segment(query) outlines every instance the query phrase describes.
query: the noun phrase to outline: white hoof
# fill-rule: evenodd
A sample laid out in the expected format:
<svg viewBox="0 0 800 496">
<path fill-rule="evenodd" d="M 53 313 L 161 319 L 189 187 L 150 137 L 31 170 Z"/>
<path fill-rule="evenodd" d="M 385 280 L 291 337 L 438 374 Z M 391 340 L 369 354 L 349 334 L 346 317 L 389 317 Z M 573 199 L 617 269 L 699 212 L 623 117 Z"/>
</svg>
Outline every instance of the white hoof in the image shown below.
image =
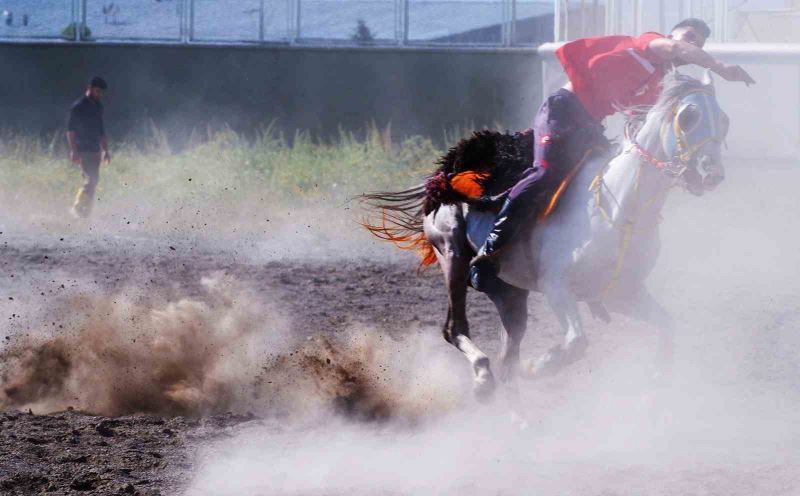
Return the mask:
<svg viewBox="0 0 800 496">
<path fill-rule="evenodd" d="M 512 426 L 519 431 L 522 432 L 526 431 L 530 429 L 530 424 L 527 419 L 516 411 L 512 411 L 510 414 L 510 418 Z"/>
<path fill-rule="evenodd" d="M 559 345 L 552 348 L 538 359 L 534 361 L 529 361 L 524 364 L 523 368 L 524 376 L 529 379 L 536 379 L 553 375 L 565 367 L 576 362 L 585 356 L 586 349 L 588 346 L 588 342 L 585 336 L 574 340 L 566 347 Z"/>
<path fill-rule="evenodd" d="M 490 370 L 488 369 L 483 369 L 477 372 L 476 372 L 473 389 L 477 400 L 482 403 L 488 403 L 492 398 L 496 388 L 495 380 Z"/>
</svg>

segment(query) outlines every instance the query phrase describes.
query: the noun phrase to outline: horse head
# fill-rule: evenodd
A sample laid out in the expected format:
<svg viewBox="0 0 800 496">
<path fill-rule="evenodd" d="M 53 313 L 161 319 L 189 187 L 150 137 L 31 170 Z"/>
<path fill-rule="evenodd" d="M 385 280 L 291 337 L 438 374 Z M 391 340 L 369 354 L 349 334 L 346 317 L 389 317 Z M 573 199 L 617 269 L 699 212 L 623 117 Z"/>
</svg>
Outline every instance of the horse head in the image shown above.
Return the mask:
<svg viewBox="0 0 800 496">
<path fill-rule="evenodd" d="M 685 185 L 690 192 L 699 195 L 704 191 L 713 189 L 725 178 L 725 172 L 721 158 L 721 148 L 729 129 L 729 118 L 718 104 L 713 81 L 708 70 L 702 81 L 684 76 L 675 76 L 674 80 L 665 84 L 665 96 L 655 106 L 661 105 L 667 116 L 661 127 L 661 148 L 671 164 L 677 165 Z"/>
</svg>

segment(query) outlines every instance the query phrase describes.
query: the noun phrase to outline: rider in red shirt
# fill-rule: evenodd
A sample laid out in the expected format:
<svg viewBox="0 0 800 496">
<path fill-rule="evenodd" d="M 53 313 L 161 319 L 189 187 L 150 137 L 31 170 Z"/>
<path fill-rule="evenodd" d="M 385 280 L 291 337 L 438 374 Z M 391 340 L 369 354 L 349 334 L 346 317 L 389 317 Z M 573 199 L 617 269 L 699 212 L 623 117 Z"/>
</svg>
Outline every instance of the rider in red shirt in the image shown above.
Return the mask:
<svg viewBox="0 0 800 496">
<path fill-rule="evenodd" d="M 652 105 L 657 101 L 661 81 L 669 67 L 685 64 L 694 64 L 711 70 L 727 80 L 751 84 L 755 82 L 742 67 L 720 63 L 702 49 L 711 31 L 703 20 L 691 18 L 678 23 L 667 36 L 650 32 L 637 37 L 621 36 L 603 36 L 576 40 L 565 44 L 555 52 L 570 81 L 544 101 L 534 120 L 534 162 L 510 192 L 485 243 L 473 260 L 470 277 L 473 287 L 480 290 L 496 273 L 496 255 L 536 211 L 536 198 L 541 192 L 554 189 L 596 144 L 604 142 L 602 120 L 618 111 L 641 105 Z"/>
</svg>

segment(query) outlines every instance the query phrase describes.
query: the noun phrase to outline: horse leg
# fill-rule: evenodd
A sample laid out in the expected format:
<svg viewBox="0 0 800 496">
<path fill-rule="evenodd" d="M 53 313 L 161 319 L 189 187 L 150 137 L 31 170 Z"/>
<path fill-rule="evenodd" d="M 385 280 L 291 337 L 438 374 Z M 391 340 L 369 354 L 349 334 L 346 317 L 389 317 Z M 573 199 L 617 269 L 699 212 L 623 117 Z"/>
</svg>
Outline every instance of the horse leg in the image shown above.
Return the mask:
<svg viewBox="0 0 800 496">
<path fill-rule="evenodd" d="M 508 284 L 498 279 L 498 283 L 487 295 L 494 304 L 502 321 L 500 360 L 500 380 L 504 383 L 506 395 L 511 409 L 511 420 L 521 429 L 526 429 L 529 425 L 524 410 L 521 405 L 517 379 L 520 372 L 520 345 L 526 331 L 528 314 L 527 301 L 529 291 Z"/>
<path fill-rule="evenodd" d="M 520 364 L 520 345 L 526 331 L 528 313 L 527 302 L 529 291 L 515 287 L 500 281 L 500 285 L 487 295 L 494 304 L 500 316 L 504 329 L 501 333 L 500 370 L 500 380 L 507 384 L 513 382 L 519 372 Z"/>
<path fill-rule="evenodd" d="M 630 296 L 620 303 L 612 306 L 613 310 L 651 325 L 657 329 L 659 334 L 659 344 L 653 378 L 658 381 L 669 381 L 671 374 L 674 356 L 674 320 L 670 313 L 660 304 L 644 286 L 639 286 L 636 291 L 630 293 Z"/>
<path fill-rule="evenodd" d="M 440 208 L 439 215 L 426 229 L 426 237 L 433 244 L 437 258 L 442 269 L 448 293 L 448 314 L 443 330 L 444 339 L 457 348 L 465 355 L 472 367 L 475 394 L 478 400 L 483 401 L 490 399 L 495 388 L 494 376 L 491 371 L 489 358 L 470 338 L 466 309 L 467 284 L 469 275 L 469 264 L 471 252 L 466 243 L 466 236 L 463 229 L 463 220 L 454 209 L 449 211 Z"/>
<path fill-rule="evenodd" d="M 466 312 L 467 283 L 469 267 L 469 257 L 455 257 L 450 259 L 448 270 L 445 275 L 448 291 L 449 303 L 448 318 L 443 332 L 446 340 L 458 348 L 466 357 L 472 366 L 474 385 L 474 393 L 479 401 L 486 401 L 491 398 L 495 388 L 495 383 L 488 356 L 471 340 Z"/>
<path fill-rule="evenodd" d="M 568 365 L 582 358 L 588 345 L 579 311 L 577 302 L 566 283 L 566 277 L 542 278 L 542 289 L 565 334 L 564 342 L 553 347 L 535 361 L 526 365 L 524 369 L 528 378 L 537 378 L 553 374 Z"/>
</svg>

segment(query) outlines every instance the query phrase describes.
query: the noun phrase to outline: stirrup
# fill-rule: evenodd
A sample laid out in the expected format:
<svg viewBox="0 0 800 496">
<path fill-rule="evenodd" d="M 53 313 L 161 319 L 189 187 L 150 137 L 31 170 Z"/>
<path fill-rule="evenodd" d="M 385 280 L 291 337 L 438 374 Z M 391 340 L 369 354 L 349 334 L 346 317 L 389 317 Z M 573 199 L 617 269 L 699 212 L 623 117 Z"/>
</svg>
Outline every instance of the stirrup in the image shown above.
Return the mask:
<svg viewBox="0 0 800 496">
<path fill-rule="evenodd" d="M 479 265 L 488 264 L 496 266 L 497 259 L 496 261 L 497 253 L 490 253 L 488 254 L 482 251 L 470 260 L 470 267 L 475 267 Z"/>
<path fill-rule="evenodd" d="M 495 266 L 488 264 L 484 265 L 474 265 L 469 268 L 469 285 L 476 290 L 484 293 L 491 292 L 498 287 L 499 280 Z"/>
</svg>

